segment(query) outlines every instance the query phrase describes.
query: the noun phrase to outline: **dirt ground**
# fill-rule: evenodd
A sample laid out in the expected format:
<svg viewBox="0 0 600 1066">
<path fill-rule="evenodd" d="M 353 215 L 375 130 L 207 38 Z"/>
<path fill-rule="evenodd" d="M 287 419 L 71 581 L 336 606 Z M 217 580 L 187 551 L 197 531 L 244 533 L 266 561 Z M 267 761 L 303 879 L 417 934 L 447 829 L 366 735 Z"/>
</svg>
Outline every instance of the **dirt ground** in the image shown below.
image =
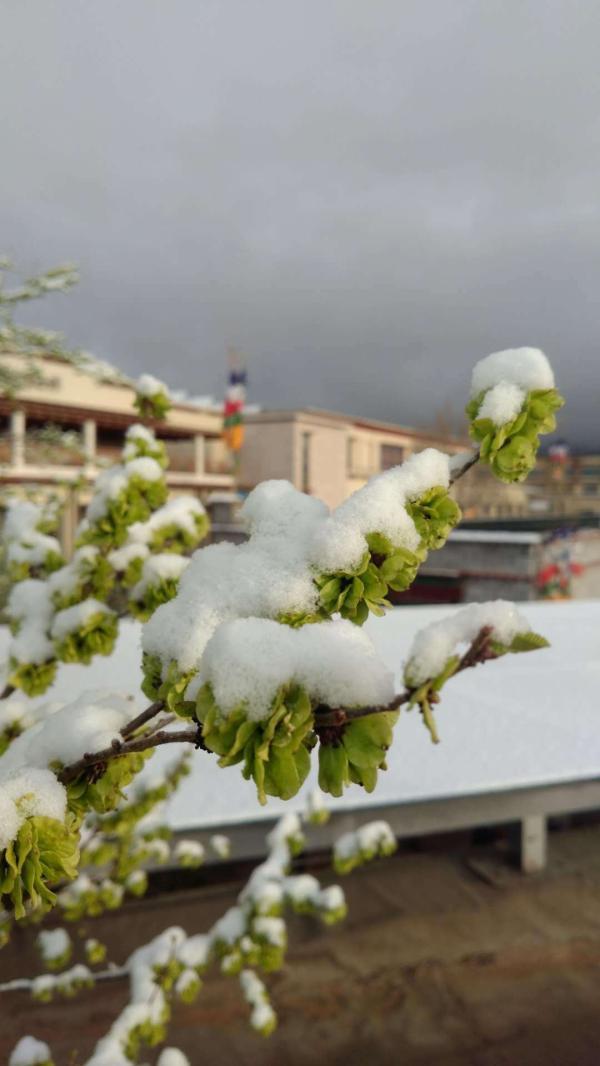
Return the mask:
<svg viewBox="0 0 600 1066">
<path fill-rule="evenodd" d="M 530 878 L 509 867 L 491 849 L 409 851 L 344 879 L 350 912 L 347 922 L 330 929 L 302 917 L 290 920 L 290 949 L 285 970 L 268 978 L 280 1028 L 268 1042 L 252 1034 L 247 1025 L 247 1013 L 235 980 L 210 976 L 195 1006 L 175 1009 L 170 1041 L 186 1052 L 194 1066 L 303 1066 L 314 1063 L 350 1066 L 385 1064 L 453 1066 L 597 1066 L 600 1062 L 600 828 L 592 827 L 551 834 L 549 870 Z M 18 1036 L 28 1032 L 51 1043 L 57 1066 L 82 1064 L 126 997 L 124 983 L 112 982 L 72 1000 L 47 1006 L 35 1004 L 22 992 L 5 994 L 1 1000 L 0 1061 L 4 1063 Z M 236 884 L 224 887 L 200 886 L 135 903 L 94 925 L 93 934 L 111 941 L 113 959 L 120 962 L 137 943 L 170 924 L 181 924 L 189 931 L 202 931 L 234 900 Z M 24 931 L 2 955 L 2 979 L 37 971 L 30 932 Z M 145 1059 L 156 1062 L 154 1050 Z"/>
</svg>

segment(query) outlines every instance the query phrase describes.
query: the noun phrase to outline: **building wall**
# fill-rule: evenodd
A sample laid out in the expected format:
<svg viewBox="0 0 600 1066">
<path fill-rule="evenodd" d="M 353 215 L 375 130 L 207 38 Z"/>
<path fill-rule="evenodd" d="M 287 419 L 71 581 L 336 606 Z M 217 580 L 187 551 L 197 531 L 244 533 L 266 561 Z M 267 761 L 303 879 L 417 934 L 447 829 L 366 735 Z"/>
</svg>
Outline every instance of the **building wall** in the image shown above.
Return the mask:
<svg viewBox="0 0 600 1066">
<path fill-rule="evenodd" d="M 240 459 L 239 483 L 243 489 L 250 490 L 262 480 L 269 478 L 285 478 L 301 491 L 308 492 L 323 500 L 331 507 L 335 507 L 381 470 L 400 463 L 409 455 L 430 445 L 441 447 L 450 452 L 464 450 L 464 442 L 434 440 L 403 428 L 363 422 L 335 413 L 306 410 L 261 413 L 247 417 L 245 442 Z"/>
<path fill-rule="evenodd" d="M 101 381 L 72 365 L 51 357 L 35 360 L 48 384 L 44 385 L 31 385 L 19 391 L 19 401 L 46 404 L 54 404 L 103 412 L 111 412 L 128 416 L 132 415 L 132 404 L 135 393 L 133 387 L 127 384 L 115 384 Z M 220 433 L 222 422 L 220 413 L 184 404 L 175 404 L 168 416 L 169 425 L 174 428 L 194 429 L 198 432 Z M 9 367 L 22 368 L 22 362 L 18 356 L 3 355 L 2 359 Z"/>
</svg>

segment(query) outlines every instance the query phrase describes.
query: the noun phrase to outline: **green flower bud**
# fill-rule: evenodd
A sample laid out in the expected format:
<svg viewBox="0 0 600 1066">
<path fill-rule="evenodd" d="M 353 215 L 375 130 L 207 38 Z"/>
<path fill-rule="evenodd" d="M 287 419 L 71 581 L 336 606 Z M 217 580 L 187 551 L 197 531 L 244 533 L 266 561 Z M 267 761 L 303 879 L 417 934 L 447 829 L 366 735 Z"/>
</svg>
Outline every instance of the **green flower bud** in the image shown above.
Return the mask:
<svg viewBox="0 0 600 1066">
<path fill-rule="evenodd" d="M 28 899 L 34 909 L 46 905 L 54 905 L 57 898 L 50 886 L 64 880 L 71 880 L 76 876 L 79 862 L 78 834 L 77 823 L 69 817 L 65 823 L 41 815 L 26 819 L 22 825 L 17 836 L 0 855 L 0 896 L 6 896 L 12 905 L 17 920 L 25 916 L 25 904 Z"/>
<path fill-rule="evenodd" d="M 489 464 L 497 477 L 504 482 L 516 482 L 524 480 L 535 464 L 535 458 L 540 444 L 539 436 L 553 431 L 556 425 L 555 412 L 563 406 L 565 400 L 556 389 L 530 391 L 526 396 L 520 412 L 511 422 L 498 426 L 490 419 L 477 417 L 485 396 L 483 392 L 468 403 L 466 410 L 471 421 L 470 432 L 473 439 L 479 443 L 481 460 Z"/>
<path fill-rule="evenodd" d="M 310 769 L 310 758 L 308 746 L 311 742 L 313 718 L 310 700 L 304 690 L 295 685 L 283 686 L 274 699 L 270 716 L 264 720 L 256 721 L 248 719 L 243 706 L 223 716 L 215 702 L 211 687 L 205 684 L 197 697 L 196 713 L 202 725 L 202 739 L 207 748 L 220 756 L 218 765 L 229 766 L 243 762 L 242 774 L 248 779 L 252 778 L 256 783 L 259 801 L 264 804 L 268 794 L 288 799 L 295 795 L 303 783 Z"/>
</svg>

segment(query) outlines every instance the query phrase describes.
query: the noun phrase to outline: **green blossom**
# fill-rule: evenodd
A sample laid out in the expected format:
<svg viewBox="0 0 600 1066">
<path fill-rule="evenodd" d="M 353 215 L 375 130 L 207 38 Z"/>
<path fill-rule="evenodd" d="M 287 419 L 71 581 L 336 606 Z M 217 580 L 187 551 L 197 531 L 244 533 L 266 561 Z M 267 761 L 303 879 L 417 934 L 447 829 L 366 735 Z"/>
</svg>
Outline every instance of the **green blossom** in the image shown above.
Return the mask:
<svg viewBox="0 0 600 1066">
<path fill-rule="evenodd" d="M 34 909 L 43 905 L 54 906 L 57 898 L 51 887 L 61 881 L 73 879 L 77 874 L 79 858 L 78 835 L 78 823 L 71 817 L 64 823 L 56 819 L 43 816 L 34 816 L 24 821 L 16 837 L 0 856 L 0 895 L 6 898 L 4 905 L 10 901 L 17 919 L 25 917 L 25 905 L 28 900 Z"/>
<path fill-rule="evenodd" d="M 517 416 L 505 425 L 497 426 L 490 418 L 477 418 L 486 393 L 481 393 L 470 401 L 466 409 L 470 422 L 470 436 L 479 444 L 481 461 L 490 465 L 495 475 L 504 482 L 516 482 L 524 480 L 533 468 L 540 443 L 540 435 L 552 432 L 556 425 L 555 412 L 563 406 L 565 400 L 555 388 L 544 390 L 535 390 L 528 393 Z"/>
<path fill-rule="evenodd" d="M 244 778 L 255 780 L 259 801 L 263 805 L 268 794 L 288 800 L 297 793 L 310 769 L 309 748 L 312 744 L 313 717 L 310 699 L 304 690 L 296 685 L 283 686 L 273 701 L 271 712 L 267 719 L 259 721 L 248 719 L 243 705 L 223 717 L 209 685 L 205 684 L 200 691 L 197 700 L 197 716 L 202 725 L 202 740 L 207 748 L 219 755 L 219 766 L 228 766 L 243 763 L 242 771 Z"/>
</svg>

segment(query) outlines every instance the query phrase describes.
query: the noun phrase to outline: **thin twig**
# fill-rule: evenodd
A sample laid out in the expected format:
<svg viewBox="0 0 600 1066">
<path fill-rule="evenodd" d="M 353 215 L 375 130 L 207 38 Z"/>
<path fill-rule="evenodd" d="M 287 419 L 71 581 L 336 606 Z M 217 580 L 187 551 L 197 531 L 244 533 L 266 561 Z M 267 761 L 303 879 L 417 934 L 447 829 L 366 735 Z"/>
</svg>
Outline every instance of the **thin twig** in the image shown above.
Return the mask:
<svg viewBox="0 0 600 1066">
<path fill-rule="evenodd" d="M 480 449 L 478 448 L 467 454 L 467 457 L 460 467 L 451 473 L 449 484 L 452 485 L 473 467 L 480 460 Z"/>
<path fill-rule="evenodd" d="M 398 695 L 389 703 L 385 705 L 354 708 L 326 708 L 322 711 L 317 707 L 315 711 L 315 721 L 317 728 L 343 725 L 354 720 L 377 714 L 393 712 L 405 703 L 409 702 L 415 690 L 408 689 Z M 492 630 L 489 626 L 481 629 L 461 659 L 455 671 L 452 676 L 481 663 L 497 657 L 489 648 Z M 431 695 L 430 702 L 437 702 Z"/>
<path fill-rule="evenodd" d="M 111 759 L 143 751 L 166 744 L 175 743 L 198 743 L 198 728 L 186 730 L 180 730 L 176 732 L 161 731 L 148 735 L 144 735 L 127 741 L 114 739 L 111 745 L 101 751 L 93 753 L 86 753 L 77 761 L 64 767 L 57 776 L 61 783 L 66 784 L 76 779 L 86 770 L 100 763 L 106 763 Z"/>
<path fill-rule="evenodd" d="M 4 688 L 0 695 L 0 700 L 6 699 L 12 695 L 16 691 L 16 687 L 12 685 L 7 683 Z"/>
<path fill-rule="evenodd" d="M 157 700 L 149 706 L 135 718 L 125 725 L 121 730 L 121 734 L 124 738 L 128 737 L 147 722 L 153 718 L 164 709 L 165 704 L 163 700 Z"/>
</svg>

